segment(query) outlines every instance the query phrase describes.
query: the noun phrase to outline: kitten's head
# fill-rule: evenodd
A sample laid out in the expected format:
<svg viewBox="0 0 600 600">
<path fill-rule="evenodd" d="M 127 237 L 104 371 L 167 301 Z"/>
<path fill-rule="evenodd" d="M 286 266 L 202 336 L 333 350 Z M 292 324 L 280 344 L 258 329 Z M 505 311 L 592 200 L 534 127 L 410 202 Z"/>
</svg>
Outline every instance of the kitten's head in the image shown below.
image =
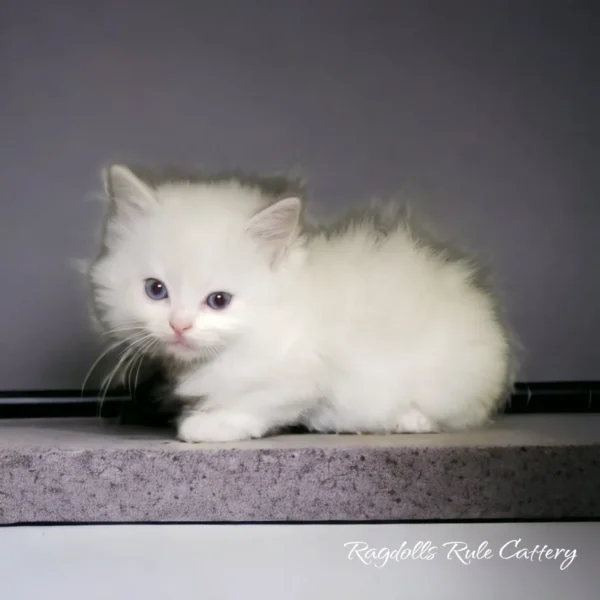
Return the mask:
<svg viewBox="0 0 600 600">
<path fill-rule="evenodd" d="M 297 197 L 276 198 L 254 185 L 235 178 L 208 179 L 198 183 L 183 181 L 150 187 L 125 166 L 115 165 L 105 170 L 104 181 L 109 207 L 105 223 L 102 252 L 90 271 L 94 308 L 98 319 L 107 332 L 133 349 L 166 356 L 182 362 L 206 358 L 225 347 L 248 327 L 254 325 L 276 300 L 278 273 L 287 250 L 297 240 L 301 202 Z"/>
</svg>

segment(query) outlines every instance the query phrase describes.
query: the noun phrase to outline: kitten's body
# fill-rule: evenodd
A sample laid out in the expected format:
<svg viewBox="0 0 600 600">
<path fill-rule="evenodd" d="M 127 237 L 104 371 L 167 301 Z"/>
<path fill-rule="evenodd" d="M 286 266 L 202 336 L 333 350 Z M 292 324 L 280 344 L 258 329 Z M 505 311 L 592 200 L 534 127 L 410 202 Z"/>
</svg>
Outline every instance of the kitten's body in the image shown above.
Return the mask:
<svg viewBox="0 0 600 600">
<path fill-rule="evenodd" d="M 512 383 L 512 354 L 508 333 L 499 321 L 493 296 L 477 284 L 473 264 L 460 258 L 452 259 L 417 237 L 399 215 L 373 212 L 334 230 L 311 231 L 298 222 L 300 204 L 267 195 L 260 188 L 225 180 L 210 184 L 171 184 L 151 190 L 119 166 L 112 178 L 122 178 L 108 187 L 116 206 L 107 229 L 106 250 L 91 272 L 100 320 L 112 329 L 135 323 L 157 341 L 151 350 L 168 355 L 175 366 L 175 393 L 193 407 L 179 423 L 179 438 L 188 441 L 222 441 L 262 436 L 280 427 L 300 423 L 313 430 L 348 432 L 426 432 L 461 429 L 484 424 L 505 399 Z M 168 319 L 183 312 L 194 323 L 189 332 L 193 349 L 161 346 L 169 341 Z M 169 304 L 154 302 L 143 296 L 142 280 L 155 276 L 169 287 Z M 218 289 L 234 294 L 230 306 L 221 311 L 211 311 L 200 301 Z"/>
</svg>

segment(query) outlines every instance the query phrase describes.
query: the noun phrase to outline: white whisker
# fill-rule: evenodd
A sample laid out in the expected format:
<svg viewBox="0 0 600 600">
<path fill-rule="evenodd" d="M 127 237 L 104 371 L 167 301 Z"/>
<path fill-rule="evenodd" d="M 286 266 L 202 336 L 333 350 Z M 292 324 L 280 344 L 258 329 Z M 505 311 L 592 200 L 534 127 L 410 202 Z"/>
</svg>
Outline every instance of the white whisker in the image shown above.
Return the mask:
<svg viewBox="0 0 600 600">
<path fill-rule="evenodd" d="M 115 377 L 118 373 L 121 366 L 129 357 L 131 353 L 135 351 L 135 347 L 133 344 L 126 349 L 121 355 L 116 365 L 106 377 L 100 391 L 101 393 L 99 401 L 99 411 L 98 416 L 102 416 L 102 408 L 110 387 Z"/>
<path fill-rule="evenodd" d="M 118 354 L 119 359 L 117 363 L 103 380 L 99 392 L 99 415 L 101 415 L 103 404 L 112 382 L 122 366 L 130 357 L 132 353 L 135 353 L 139 345 L 144 343 L 150 338 L 152 338 L 151 334 L 146 333 L 142 331 L 135 331 L 129 336 L 110 345 L 96 360 L 87 374 L 82 387 L 82 396 L 86 384 L 93 371 L 101 361 L 105 357 L 111 352 L 116 350 L 125 344 L 130 344 Z"/>
<path fill-rule="evenodd" d="M 128 341 L 128 338 L 123 340 L 119 341 L 112 344 L 100 354 L 100 355 L 94 362 L 91 367 L 88 371 L 84 379 L 81 389 L 81 397 L 83 397 L 84 390 L 87 383 L 92 373 L 104 357 L 106 357 L 109 353 Z"/>
<path fill-rule="evenodd" d="M 137 389 L 139 375 L 143 362 L 144 357 L 152 348 L 152 347 L 158 343 L 158 340 L 152 338 L 148 343 L 140 352 L 140 357 L 135 375 L 134 381 L 134 385 L 133 390 Z"/>
</svg>

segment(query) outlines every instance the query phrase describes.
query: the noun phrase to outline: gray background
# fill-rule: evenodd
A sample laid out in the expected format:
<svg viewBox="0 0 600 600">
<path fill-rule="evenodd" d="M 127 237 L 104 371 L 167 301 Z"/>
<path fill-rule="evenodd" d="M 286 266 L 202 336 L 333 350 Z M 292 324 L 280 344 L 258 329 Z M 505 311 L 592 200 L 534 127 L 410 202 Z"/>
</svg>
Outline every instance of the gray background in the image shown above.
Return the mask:
<svg viewBox="0 0 600 600">
<path fill-rule="evenodd" d="M 393 192 L 403 185 L 446 234 L 466 237 L 495 268 L 527 354 L 520 380 L 595 379 L 600 355 L 600 273 L 596 239 L 600 227 L 599 188 L 600 93 L 597 2 L 536 0 L 415 0 L 411 1 L 357 0 L 204 1 L 108 0 L 97 2 L 32 0 L 28 2 L 3 2 L 0 11 L 0 257 L 1 289 L 0 389 L 77 388 L 99 350 L 87 324 L 83 286 L 68 261 L 91 254 L 100 209 L 91 199 L 99 187 L 98 171 L 109 159 L 277 169 L 300 165 L 308 175 L 314 199 L 331 207 Z"/>
</svg>

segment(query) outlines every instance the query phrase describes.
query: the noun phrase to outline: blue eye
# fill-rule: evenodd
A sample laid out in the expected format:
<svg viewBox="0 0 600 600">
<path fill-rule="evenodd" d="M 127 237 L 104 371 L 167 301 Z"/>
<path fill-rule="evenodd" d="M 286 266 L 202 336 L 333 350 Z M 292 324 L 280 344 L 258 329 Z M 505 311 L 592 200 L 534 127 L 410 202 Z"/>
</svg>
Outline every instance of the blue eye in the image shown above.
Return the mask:
<svg viewBox="0 0 600 600">
<path fill-rule="evenodd" d="M 232 299 L 232 295 L 226 292 L 215 292 L 206 297 L 206 304 L 211 308 L 215 310 L 219 310 L 223 309 L 228 306 Z"/>
<path fill-rule="evenodd" d="M 153 300 L 159 301 L 168 298 L 168 293 L 167 288 L 164 283 L 154 278 L 150 278 L 145 281 L 145 291 L 149 298 Z"/>
</svg>

